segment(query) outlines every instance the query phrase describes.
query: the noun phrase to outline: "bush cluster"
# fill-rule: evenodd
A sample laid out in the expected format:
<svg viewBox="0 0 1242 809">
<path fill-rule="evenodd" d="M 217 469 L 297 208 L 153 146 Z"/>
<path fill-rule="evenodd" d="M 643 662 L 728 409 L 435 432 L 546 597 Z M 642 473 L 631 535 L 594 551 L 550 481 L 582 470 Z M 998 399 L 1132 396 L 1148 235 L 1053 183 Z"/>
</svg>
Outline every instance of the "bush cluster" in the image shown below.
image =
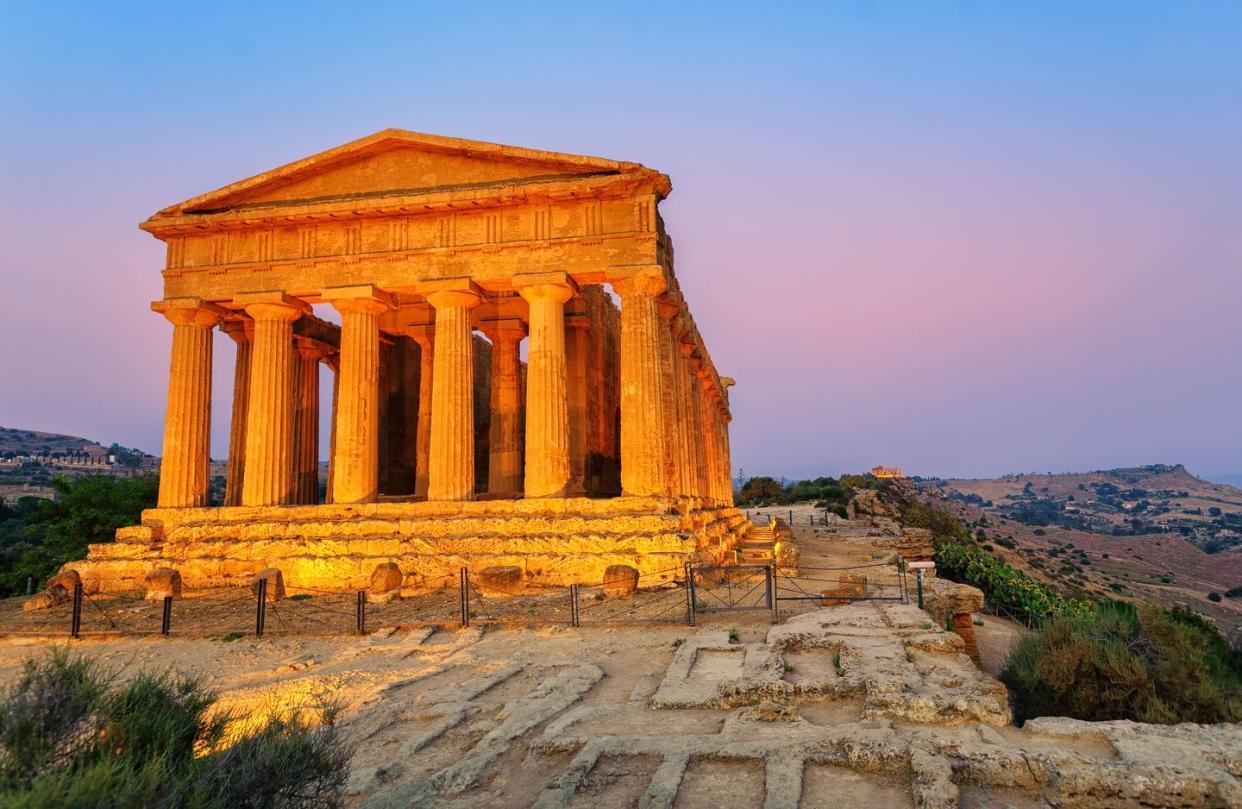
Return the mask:
<svg viewBox="0 0 1242 809">
<path fill-rule="evenodd" d="M 39 587 L 66 562 L 86 557 L 88 545 L 112 541 L 118 528 L 139 523 L 142 510 L 156 506 L 159 479 L 154 475 L 140 475 L 128 479 L 104 475 L 94 475 L 72 479 L 57 475 L 51 482 L 56 500 L 23 497 L 13 508 L 0 504 L 0 597 L 24 594 L 28 577 Z"/>
<path fill-rule="evenodd" d="M 340 806 L 348 769 L 349 752 L 339 738 L 333 708 L 323 710 L 322 724 L 312 725 L 299 714 L 262 721 L 254 731 L 235 739 L 225 736 L 234 716 L 212 708 L 217 697 L 197 680 L 165 675 L 142 674 L 123 684 L 89 660 L 58 651 L 41 662 L 28 661 L 21 677 L 0 702 L 0 805 L 14 809 L 41 807 L 189 807 L 196 809 L 235 807 L 302 807 L 316 809 Z"/>
<path fill-rule="evenodd" d="M 1021 616 L 1039 619 L 1054 616 L 1090 614 L 1093 602 L 1081 599 L 1064 599 L 1047 587 L 1004 561 L 987 553 L 983 549 L 957 542 L 937 542 L 935 548 L 935 557 L 938 573 L 946 578 L 975 586 L 984 592 L 989 601 Z"/>
<path fill-rule="evenodd" d="M 1055 615 L 1016 643 L 1000 679 L 1009 687 L 1016 718 L 1020 721 L 1043 715 L 1061 715 L 1087 720 L 1125 719 L 1166 724 L 1190 721 L 1203 723 L 1242 722 L 1242 655 L 1228 647 L 1217 631 L 1200 617 L 1184 609 L 1166 609 L 1147 604 L 1138 606 L 1114 601 L 1099 604 L 1091 613 Z"/>
</svg>

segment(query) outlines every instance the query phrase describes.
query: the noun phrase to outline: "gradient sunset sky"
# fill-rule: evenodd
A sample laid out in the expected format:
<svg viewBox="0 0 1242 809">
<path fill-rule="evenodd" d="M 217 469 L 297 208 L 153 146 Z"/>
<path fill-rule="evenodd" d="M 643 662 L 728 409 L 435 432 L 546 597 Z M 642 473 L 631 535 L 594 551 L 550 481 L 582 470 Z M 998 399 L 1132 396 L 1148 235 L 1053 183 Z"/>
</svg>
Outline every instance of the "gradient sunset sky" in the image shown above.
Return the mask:
<svg viewBox="0 0 1242 809">
<path fill-rule="evenodd" d="M 388 126 L 646 163 L 671 175 L 675 191 L 661 208 L 677 248 L 678 275 L 719 370 L 734 377 L 732 440 L 734 471 L 802 477 L 897 464 L 913 475 L 976 476 L 1180 462 L 1204 476 L 1242 472 L 1242 3 L 642 3 L 623 3 L 2 3 L 0 28 L 0 425 L 74 434 L 160 452 L 171 326 L 147 307 L 161 295 L 162 246 L 136 224 L 167 205 Z M 225 455 L 234 349 L 223 336 L 216 343 L 213 456 Z"/>
</svg>

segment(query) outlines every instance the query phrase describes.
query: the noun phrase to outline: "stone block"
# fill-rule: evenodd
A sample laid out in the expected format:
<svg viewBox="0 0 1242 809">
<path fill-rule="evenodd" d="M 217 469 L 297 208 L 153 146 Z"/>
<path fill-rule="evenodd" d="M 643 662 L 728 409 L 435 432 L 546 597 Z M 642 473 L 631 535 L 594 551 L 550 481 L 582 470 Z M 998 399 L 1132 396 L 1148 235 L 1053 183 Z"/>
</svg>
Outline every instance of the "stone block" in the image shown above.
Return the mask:
<svg viewBox="0 0 1242 809">
<path fill-rule="evenodd" d="M 71 600 L 71 596 L 59 587 L 54 590 L 45 591 L 36 594 L 24 602 L 22 608 L 23 612 L 48 609 L 58 604 L 66 603 Z"/>
<path fill-rule="evenodd" d="M 508 595 L 518 593 L 522 588 L 522 569 L 514 565 L 505 565 L 485 568 L 480 571 L 471 574 L 471 583 L 479 589 L 483 594 L 501 594 Z"/>
<path fill-rule="evenodd" d="M 603 592 L 605 596 L 614 597 L 622 597 L 630 595 L 637 589 L 639 577 L 639 570 L 627 565 L 610 565 L 605 570 L 603 580 Z"/>
<path fill-rule="evenodd" d="M 49 592 L 58 590 L 62 590 L 71 596 L 77 584 L 81 582 L 80 574 L 76 570 L 66 569 L 52 576 L 49 580 L 45 589 Z"/>
<path fill-rule="evenodd" d="M 403 576 L 400 568 L 395 562 L 385 562 L 376 566 L 371 574 L 368 595 L 368 600 L 375 603 L 381 603 L 395 599 L 400 598 L 400 591 L 403 581 Z"/>
<path fill-rule="evenodd" d="M 953 615 L 952 620 L 953 631 L 963 640 L 966 653 L 976 665 L 980 665 L 980 655 L 973 623 L 973 616 L 969 613 L 958 613 Z"/>
<path fill-rule="evenodd" d="M 834 587 L 823 590 L 821 594 L 823 606 L 843 606 L 867 595 L 867 578 L 865 574 L 842 573 L 838 584 Z"/>
<path fill-rule="evenodd" d="M 145 599 L 151 601 L 162 601 L 165 597 L 182 598 L 182 577 L 177 570 L 170 568 L 157 568 L 146 575 L 144 579 L 145 593 Z"/>
<path fill-rule="evenodd" d="M 259 590 L 259 581 L 267 579 L 266 600 L 270 602 L 283 600 L 286 596 L 282 572 L 277 568 L 266 568 L 254 575 L 251 584 L 252 593 L 257 597 Z"/>
</svg>

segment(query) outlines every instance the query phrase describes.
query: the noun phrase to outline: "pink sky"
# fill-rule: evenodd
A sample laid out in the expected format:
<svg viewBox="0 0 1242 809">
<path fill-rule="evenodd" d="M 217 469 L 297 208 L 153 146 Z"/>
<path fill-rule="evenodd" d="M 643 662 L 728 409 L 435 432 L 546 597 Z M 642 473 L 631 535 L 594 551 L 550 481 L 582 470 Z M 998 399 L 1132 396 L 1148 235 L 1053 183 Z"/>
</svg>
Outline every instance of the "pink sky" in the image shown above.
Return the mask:
<svg viewBox="0 0 1242 809">
<path fill-rule="evenodd" d="M 636 8 L 628 15 L 566 7 L 461 21 L 444 8 L 378 7 L 345 15 L 325 9 L 223 8 L 207 19 L 188 9 L 79 11 L 13 6 L 0 30 L 0 346 L 0 425 L 78 434 L 159 452 L 171 327 L 147 308 L 160 293 L 161 246 L 136 224 L 162 206 L 388 126 L 640 161 L 671 174 L 675 190 L 662 209 L 677 247 L 678 273 L 720 371 L 734 377 L 733 466 L 749 473 L 812 477 L 891 463 L 916 474 L 959 476 L 1181 462 L 1200 475 L 1241 473 L 1242 237 L 1242 12 L 1208 3 L 1183 7 L 1177 16 L 1138 3 L 1077 13 L 1072 3 L 1025 12 L 968 6 L 881 11 L 853 3 L 809 16 L 800 7 Z M 213 453 L 224 455 L 233 349 L 218 340 Z"/>
</svg>

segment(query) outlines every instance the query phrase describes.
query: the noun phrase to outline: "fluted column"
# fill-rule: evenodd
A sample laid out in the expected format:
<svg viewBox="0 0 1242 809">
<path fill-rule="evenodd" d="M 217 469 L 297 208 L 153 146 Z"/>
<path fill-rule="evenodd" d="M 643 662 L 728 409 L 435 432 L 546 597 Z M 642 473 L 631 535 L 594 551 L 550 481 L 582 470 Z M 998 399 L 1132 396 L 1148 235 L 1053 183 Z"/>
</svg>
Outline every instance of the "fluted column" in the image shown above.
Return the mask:
<svg viewBox="0 0 1242 809">
<path fill-rule="evenodd" d="M 623 493 L 630 495 L 660 495 L 666 491 L 665 452 L 666 437 L 663 404 L 663 378 L 660 351 L 660 332 L 663 327 L 657 308 L 656 297 L 665 291 L 667 283 L 661 272 L 647 272 L 612 282 L 621 299 L 621 475 Z"/>
<path fill-rule="evenodd" d="M 237 298 L 255 323 L 251 364 L 251 378 L 246 431 L 246 467 L 243 485 L 242 504 L 248 506 L 288 505 L 293 495 L 293 351 L 292 326 L 296 319 L 309 312 L 309 305 L 279 293 L 256 293 Z"/>
<path fill-rule="evenodd" d="M 710 500 L 710 477 L 709 473 L 710 457 L 708 446 L 707 429 L 704 410 L 704 392 L 700 377 L 702 365 L 697 349 L 692 349 L 689 357 L 690 367 L 690 378 L 689 378 L 691 422 L 694 432 L 693 444 L 695 455 L 695 480 L 698 496 Z"/>
<path fill-rule="evenodd" d="M 339 392 L 340 371 L 339 352 L 325 358 L 325 363 L 333 373 L 329 431 L 328 468 L 325 495 L 325 503 L 334 503 L 335 464 L 334 460 L 335 454 Z"/>
<path fill-rule="evenodd" d="M 321 345 L 304 338 L 295 338 L 294 403 L 294 491 L 293 502 L 300 504 L 315 504 L 318 498 L 319 392 L 319 365 L 325 353 Z"/>
<path fill-rule="evenodd" d="M 679 308 L 672 302 L 663 298 L 657 300 L 658 311 L 661 317 L 660 344 L 661 380 L 663 412 L 665 428 L 665 451 L 664 455 L 665 487 L 666 495 L 675 496 L 681 493 L 679 442 L 677 411 L 677 389 L 674 371 L 675 353 L 672 334 L 672 322 Z"/>
<path fill-rule="evenodd" d="M 481 293 L 472 283 L 431 291 L 426 297 L 436 312 L 428 473 L 428 500 L 471 500 L 474 489 L 473 349 L 470 310 L 481 302 Z"/>
<path fill-rule="evenodd" d="M 499 497 L 512 498 L 521 494 L 523 489 L 523 444 L 520 393 L 520 366 L 519 345 L 526 332 L 518 319 L 501 319 L 484 324 L 483 330 L 492 343 L 491 362 L 491 384 L 489 442 L 488 493 Z"/>
<path fill-rule="evenodd" d="M 160 508 L 202 507 L 208 504 L 210 464 L 210 423 L 212 356 L 212 330 L 226 312 L 222 309 L 194 298 L 157 301 L 152 304 L 152 309 L 164 315 L 174 325 L 158 502 Z"/>
<path fill-rule="evenodd" d="M 424 498 L 428 496 L 430 452 L 430 439 L 432 423 L 432 414 L 434 353 L 434 325 L 418 327 L 407 332 L 419 345 L 420 364 L 419 395 L 417 412 L 415 478 L 415 496 Z"/>
<path fill-rule="evenodd" d="M 706 369 L 700 366 L 698 378 L 699 388 L 699 408 L 702 429 L 700 446 L 703 454 L 705 496 L 714 503 L 719 500 L 718 479 L 717 470 L 719 462 L 719 446 L 717 436 L 717 426 L 714 416 L 715 409 L 712 385 Z"/>
<path fill-rule="evenodd" d="M 724 505 L 732 506 L 734 502 L 733 483 L 731 461 L 731 455 L 729 435 L 729 425 L 731 418 L 728 412 L 722 410 L 721 415 L 722 476 Z"/>
<path fill-rule="evenodd" d="M 390 295 L 370 286 L 327 289 L 324 295 L 342 315 L 340 361 L 340 396 L 337 406 L 336 435 L 334 465 L 334 503 L 373 503 L 378 494 L 379 386 L 379 316 L 393 307 Z"/>
<path fill-rule="evenodd" d="M 676 400 L 680 477 L 682 494 L 692 497 L 699 497 L 698 472 L 697 433 L 695 429 L 692 410 L 693 400 L 692 385 L 694 381 L 692 377 L 689 357 L 693 347 L 681 341 L 684 334 L 684 327 L 679 326 L 675 331 L 674 349 L 675 379 L 677 390 L 677 402 Z"/>
<path fill-rule="evenodd" d="M 584 496 L 587 490 L 590 423 L 587 361 L 590 353 L 591 323 L 586 312 L 565 316 L 565 348 L 566 366 L 569 478 L 565 493 L 570 496 Z"/>
<path fill-rule="evenodd" d="M 220 327 L 236 343 L 236 353 L 226 478 L 224 506 L 236 506 L 241 504 L 245 462 L 245 439 L 250 376 L 252 337 L 252 323 L 247 320 L 225 320 Z"/>
<path fill-rule="evenodd" d="M 519 292 L 528 303 L 530 336 L 528 346 L 524 492 L 527 498 L 564 496 L 570 476 L 567 371 L 565 349 L 564 303 L 576 293 L 576 287 L 566 274 L 549 273 L 536 276 L 537 281 L 519 286 Z"/>
</svg>

